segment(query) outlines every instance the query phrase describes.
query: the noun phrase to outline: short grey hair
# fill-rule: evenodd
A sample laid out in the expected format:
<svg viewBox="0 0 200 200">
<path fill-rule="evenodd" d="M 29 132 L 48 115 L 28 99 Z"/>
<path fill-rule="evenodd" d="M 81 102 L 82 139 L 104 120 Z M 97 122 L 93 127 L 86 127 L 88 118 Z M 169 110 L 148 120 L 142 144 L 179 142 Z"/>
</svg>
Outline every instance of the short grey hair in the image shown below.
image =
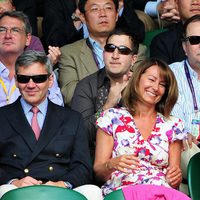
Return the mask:
<svg viewBox="0 0 200 200">
<path fill-rule="evenodd" d="M 52 74 L 53 68 L 53 66 L 49 58 L 45 53 L 45 52 L 36 51 L 32 50 L 26 50 L 28 51 L 24 51 L 17 59 L 15 63 L 15 73 L 17 74 L 19 70 L 20 67 L 27 67 L 35 63 L 39 63 L 43 65 L 44 65 L 46 70 L 49 75 Z"/>
<path fill-rule="evenodd" d="M 7 11 L 9 12 L 5 12 L 0 15 L 0 20 L 7 16 L 8 17 L 15 18 L 21 21 L 24 25 L 24 29 L 26 34 L 30 34 L 28 33 L 32 34 L 32 29 L 29 19 L 27 15 L 20 11 Z"/>
</svg>

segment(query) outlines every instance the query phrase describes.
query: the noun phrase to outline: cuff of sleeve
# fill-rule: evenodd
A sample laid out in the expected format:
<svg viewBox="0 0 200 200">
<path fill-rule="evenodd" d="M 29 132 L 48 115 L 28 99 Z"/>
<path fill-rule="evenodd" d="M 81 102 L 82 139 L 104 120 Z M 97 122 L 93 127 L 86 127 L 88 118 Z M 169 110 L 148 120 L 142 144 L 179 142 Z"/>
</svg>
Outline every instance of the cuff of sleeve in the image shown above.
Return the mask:
<svg viewBox="0 0 200 200">
<path fill-rule="evenodd" d="M 64 184 L 66 188 L 71 189 L 73 188 L 73 185 L 67 181 L 64 181 Z"/>
<path fill-rule="evenodd" d="M 144 10 L 145 13 L 153 17 L 156 17 L 157 15 L 157 6 L 160 1 L 154 2 L 151 1 L 147 3 Z"/>
<path fill-rule="evenodd" d="M 17 178 L 13 179 L 12 179 L 7 182 L 7 184 L 12 184 L 13 181 L 18 180 Z"/>
</svg>

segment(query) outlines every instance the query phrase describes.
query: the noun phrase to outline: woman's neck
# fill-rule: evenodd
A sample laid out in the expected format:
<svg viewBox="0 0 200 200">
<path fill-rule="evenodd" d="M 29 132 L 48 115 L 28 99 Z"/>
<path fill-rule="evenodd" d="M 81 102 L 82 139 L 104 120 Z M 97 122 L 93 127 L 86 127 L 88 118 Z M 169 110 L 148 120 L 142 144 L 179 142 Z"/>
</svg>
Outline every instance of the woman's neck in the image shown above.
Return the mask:
<svg viewBox="0 0 200 200">
<path fill-rule="evenodd" d="M 141 118 L 146 118 L 153 117 L 153 118 L 155 117 L 157 113 L 155 109 L 155 107 L 149 106 L 138 103 L 136 106 L 137 108 L 136 112 L 134 116 L 134 117 Z"/>
</svg>

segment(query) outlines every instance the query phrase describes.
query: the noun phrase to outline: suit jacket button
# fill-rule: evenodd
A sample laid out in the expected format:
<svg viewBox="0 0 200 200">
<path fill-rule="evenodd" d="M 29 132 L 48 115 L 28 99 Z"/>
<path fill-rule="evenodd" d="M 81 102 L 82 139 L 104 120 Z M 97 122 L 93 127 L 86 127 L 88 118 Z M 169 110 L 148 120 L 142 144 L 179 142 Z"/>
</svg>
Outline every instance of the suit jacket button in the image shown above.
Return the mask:
<svg viewBox="0 0 200 200">
<path fill-rule="evenodd" d="M 24 171 L 26 174 L 29 173 L 29 169 L 25 168 L 27 169 L 24 169 Z"/>
<path fill-rule="evenodd" d="M 49 171 L 53 171 L 54 170 L 52 166 L 49 166 L 48 170 L 49 168 Z"/>
</svg>

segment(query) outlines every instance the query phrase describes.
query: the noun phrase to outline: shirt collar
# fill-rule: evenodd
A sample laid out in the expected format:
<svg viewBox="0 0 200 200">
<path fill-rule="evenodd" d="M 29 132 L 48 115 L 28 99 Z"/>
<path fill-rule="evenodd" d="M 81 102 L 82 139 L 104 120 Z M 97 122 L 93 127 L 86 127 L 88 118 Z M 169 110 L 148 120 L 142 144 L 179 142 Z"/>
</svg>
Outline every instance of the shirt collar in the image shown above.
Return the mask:
<svg viewBox="0 0 200 200">
<path fill-rule="evenodd" d="M 89 37 L 89 41 L 92 46 L 94 49 L 94 50 L 98 49 L 99 50 L 103 50 L 100 45 L 99 42 L 96 41 L 89 36 L 88 39 Z"/>
<path fill-rule="evenodd" d="M 99 70 L 98 70 L 97 74 L 98 72 L 97 79 L 98 80 L 97 87 L 99 88 L 106 84 L 110 84 L 110 80 L 107 75 L 106 72 L 105 67 L 103 68 Z"/>
<path fill-rule="evenodd" d="M 198 76 L 197 72 L 193 70 L 188 61 L 188 59 L 185 60 L 188 67 L 189 73 L 192 77 L 198 78 Z"/>
<path fill-rule="evenodd" d="M 0 63 L 0 74 L 7 73 L 5 74 L 9 75 L 9 71 L 7 67 L 1 62 Z"/>
<path fill-rule="evenodd" d="M 30 112 L 30 111 L 33 106 L 26 102 L 22 96 L 20 99 L 20 100 L 22 107 L 24 111 L 25 115 L 29 112 Z M 46 115 L 48 103 L 47 97 L 42 103 L 37 106 L 40 111 L 43 115 Z"/>
<path fill-rule="evenodd" d="M 118 14 L 120 18 L 123 12 L 124 8 L 125 7 L 123 7 L 119 10 Z"/>
</svg>

